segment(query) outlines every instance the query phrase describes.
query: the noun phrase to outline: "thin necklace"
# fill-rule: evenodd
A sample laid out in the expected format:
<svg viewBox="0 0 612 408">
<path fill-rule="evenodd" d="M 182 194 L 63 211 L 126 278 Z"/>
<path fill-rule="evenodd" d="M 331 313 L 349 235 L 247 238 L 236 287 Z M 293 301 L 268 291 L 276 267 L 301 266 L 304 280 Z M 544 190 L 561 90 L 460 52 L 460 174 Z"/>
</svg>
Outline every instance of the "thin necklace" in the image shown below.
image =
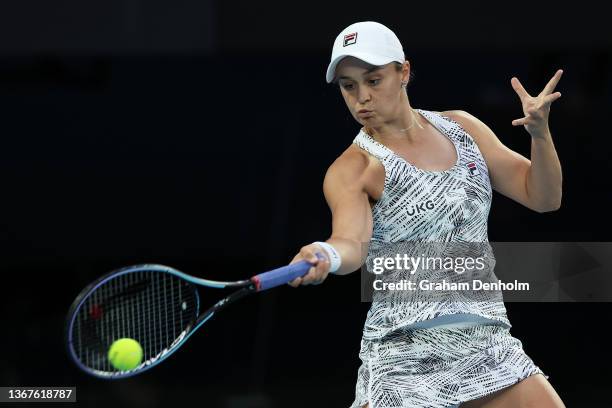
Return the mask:
<svg viewBox="0 0 612 408">
<path fill-rule="evenodd" d="M 415 117 L 415 114 L 413 109 L 411 109 L 412 118 L 412 122 L 410 126 L 406 128 L 397 130 L 403 132 L 412 128 L 415 124 L 416 123 L 418 124 L 419 128 L 423 129 L 423 128 Z M 373 137 L 366 127 L 364 127 L 365 132 L 372 137 Z"/>
<path fill-rule="evenodd" d="M 406 128 L 402 129 L 399 129 L 399 131 L 405 131 L 411 129 L 414 125 L 416 123 L 418 123 L 418 122 L 415 117 L 414 111 L 415 110 L 411 109 L 412 118 L 412 122 L 410 126 Z M 422 129 L 422 127 L 419 123 L 419 127 Z"/>
</svg>

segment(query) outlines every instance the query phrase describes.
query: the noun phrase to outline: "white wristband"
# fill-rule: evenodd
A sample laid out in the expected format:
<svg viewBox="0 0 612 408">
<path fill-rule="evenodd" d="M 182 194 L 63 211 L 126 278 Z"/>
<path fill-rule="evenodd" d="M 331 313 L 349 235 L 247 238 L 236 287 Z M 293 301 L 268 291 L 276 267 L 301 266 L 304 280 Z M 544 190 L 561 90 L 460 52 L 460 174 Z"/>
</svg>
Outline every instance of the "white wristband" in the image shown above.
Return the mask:
<svg viewBox="0 0 612 408">
<path fill-rule="evenodd" d="M 326 242 L 317 241 L 313 244 L 317 244 L 322 247 L 325 251 L 328 259 L 330 263 L 330 268 L 329 272 L 332 273 L 336 271 L 340 268 L 341 264 L 341 259 L 340 255 L 336 249 L 330 244 Z"/>
</svg>

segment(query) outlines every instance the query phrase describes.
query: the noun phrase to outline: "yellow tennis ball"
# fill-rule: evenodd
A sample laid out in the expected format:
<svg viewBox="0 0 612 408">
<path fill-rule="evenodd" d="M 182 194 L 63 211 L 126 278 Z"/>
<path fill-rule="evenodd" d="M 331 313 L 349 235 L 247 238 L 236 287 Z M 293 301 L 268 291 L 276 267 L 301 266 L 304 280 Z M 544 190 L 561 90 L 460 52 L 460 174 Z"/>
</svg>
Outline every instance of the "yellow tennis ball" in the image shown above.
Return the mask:
<svg viewBox="0 0 612 408">
<path fill-rule="evenodd" d="M 122 338 L 113 342 L 108 353 L 108 358 L 113 367 L 121 371 L 127 371 L 136 368 L 141 363 L 143 356 L 143 350 L 140 344 L 136 340 L 129 338 Z"/>
</svg>

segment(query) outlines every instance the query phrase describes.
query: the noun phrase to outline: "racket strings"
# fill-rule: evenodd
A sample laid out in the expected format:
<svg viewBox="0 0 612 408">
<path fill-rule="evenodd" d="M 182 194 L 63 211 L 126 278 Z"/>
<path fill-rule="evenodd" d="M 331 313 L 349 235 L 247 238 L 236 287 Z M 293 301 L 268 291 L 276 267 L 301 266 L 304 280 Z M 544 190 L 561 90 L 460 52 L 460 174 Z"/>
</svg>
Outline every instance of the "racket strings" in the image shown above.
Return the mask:
<svg viewBox="0 0 612 408">
<path fill-rule="evenodd" d="M 104 303 L 97 300 L 93 305 L 101 308 L 102 319 L 99 323 L 92 320 L 90 314 L 88 322 L 93 322 L 96 327 L 99 339 L 97 343 L 92 344 L 103 353 L 116 338 L 130 337 L 140 342 L 143 347 L 145 360 L 149 359 L 168 346 L 170 342 L 169 323 L 166 319 L 165 328 L 163 319 L 167 316 L 168 303 L 176 303 L 176 297 L 163 298 L 164 316 L 162 316 L 161 310 L 162 304 L 154 293 L 159 292 L 159 281 L 152 281 L 150 290 L 144 292 L 140 295 L 126 300 L 120 306 L 104 311 Z M 176 335 L 177 330 L 176 323 L 176 313 L 170 313 L 174 318 L 174 324 L 172 328 L 172 336 Z M 183 305 L 187 303 L 185 298 L 181 296 L 178 300 L 183 300 Z M 104 289 L 110 289 L 110 293 L 114 292 L 112 285 Z M 171 310 L 177 311 L 176 307 L 170 306 Z M 165 287 L 169 287 L 164 279 Z M 105 361 L 103 356 L 102 361 Z"/>
<path fill-rule="evenodd" d="M 95 314 L 99 313 L 103 315 L 100 319 L 113 320 L 123 316 L 124 320 L 120 323 L 125 323 L 125 315 L 132 313 L 132 317 L 135 315 L 134 310 L 135 305 L 142 306 L 142 300 L 135 297 L 134 298 L 125 300 L 119 307 L 108 307 L 108 304 L 103 301 L 90 302 L 92 305 L 86 319 L 85 325 L 89 325 L 92 328 L 101 326 L 96 320 Z M 160 295 L 154 298 L 145 295 L 144 299 L 150 307 L 144 309 L 144 313 L 154 311 L 153 315 L 159 317 L 162 312 L 167 319 L 168 313 L 168 308 L 172 309 L 171 304 L 180 304 L 182 309 L 186 309 L 189 303 L 187 298 L 178 293 L 175 295 Z M 133 329 L 139 329 L 139 321 L 135 322 L 128 317 L 128 320 Z M 141 321 L 143 324 L 149 324 L 148 320 Z M 171 313 L 174 322 L 175 313 Z"/>
<path fill-rule="evenodd" d="M 72 335 L 73 347 L 78 359 L 87 367 L 101 372 L 116 372 L 107 357 L 109 347 L 116 340 L 122 338 L 130 338 L 139 342 L 143 349 L 143 361 L 151 360 L 170 347 L 175 340 L 194 322 L 198 312 L 198 302 L 196 290 L 191 284 L 168 273 L 157 271 L 137 271 L 116 276 L 107 281 L 88 296 L 77 313 Z"/>
</svg>

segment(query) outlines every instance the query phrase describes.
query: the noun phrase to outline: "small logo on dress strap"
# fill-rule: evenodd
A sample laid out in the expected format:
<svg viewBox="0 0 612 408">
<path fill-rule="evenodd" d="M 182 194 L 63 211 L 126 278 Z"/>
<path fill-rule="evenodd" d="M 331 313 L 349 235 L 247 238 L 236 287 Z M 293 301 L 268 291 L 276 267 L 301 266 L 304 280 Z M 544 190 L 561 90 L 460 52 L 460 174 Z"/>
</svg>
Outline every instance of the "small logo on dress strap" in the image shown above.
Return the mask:
<svg viewBox="0 0 612 408">
<path fill-rule="evenodd" d="M 355 33 L 351 33 L 344 36 L 344 40 L 343 45 L 344 47 L 353 44 L 355 44 L 357 39 L 357 32 L 353 32 Z"/>
<path fill-rule="evenodd" d="M 480 174 L 475 162 L 471 162 L 466 165 L 469 171 L 470 175 L 471 176 L 475 176 Z"/>
</svg>

